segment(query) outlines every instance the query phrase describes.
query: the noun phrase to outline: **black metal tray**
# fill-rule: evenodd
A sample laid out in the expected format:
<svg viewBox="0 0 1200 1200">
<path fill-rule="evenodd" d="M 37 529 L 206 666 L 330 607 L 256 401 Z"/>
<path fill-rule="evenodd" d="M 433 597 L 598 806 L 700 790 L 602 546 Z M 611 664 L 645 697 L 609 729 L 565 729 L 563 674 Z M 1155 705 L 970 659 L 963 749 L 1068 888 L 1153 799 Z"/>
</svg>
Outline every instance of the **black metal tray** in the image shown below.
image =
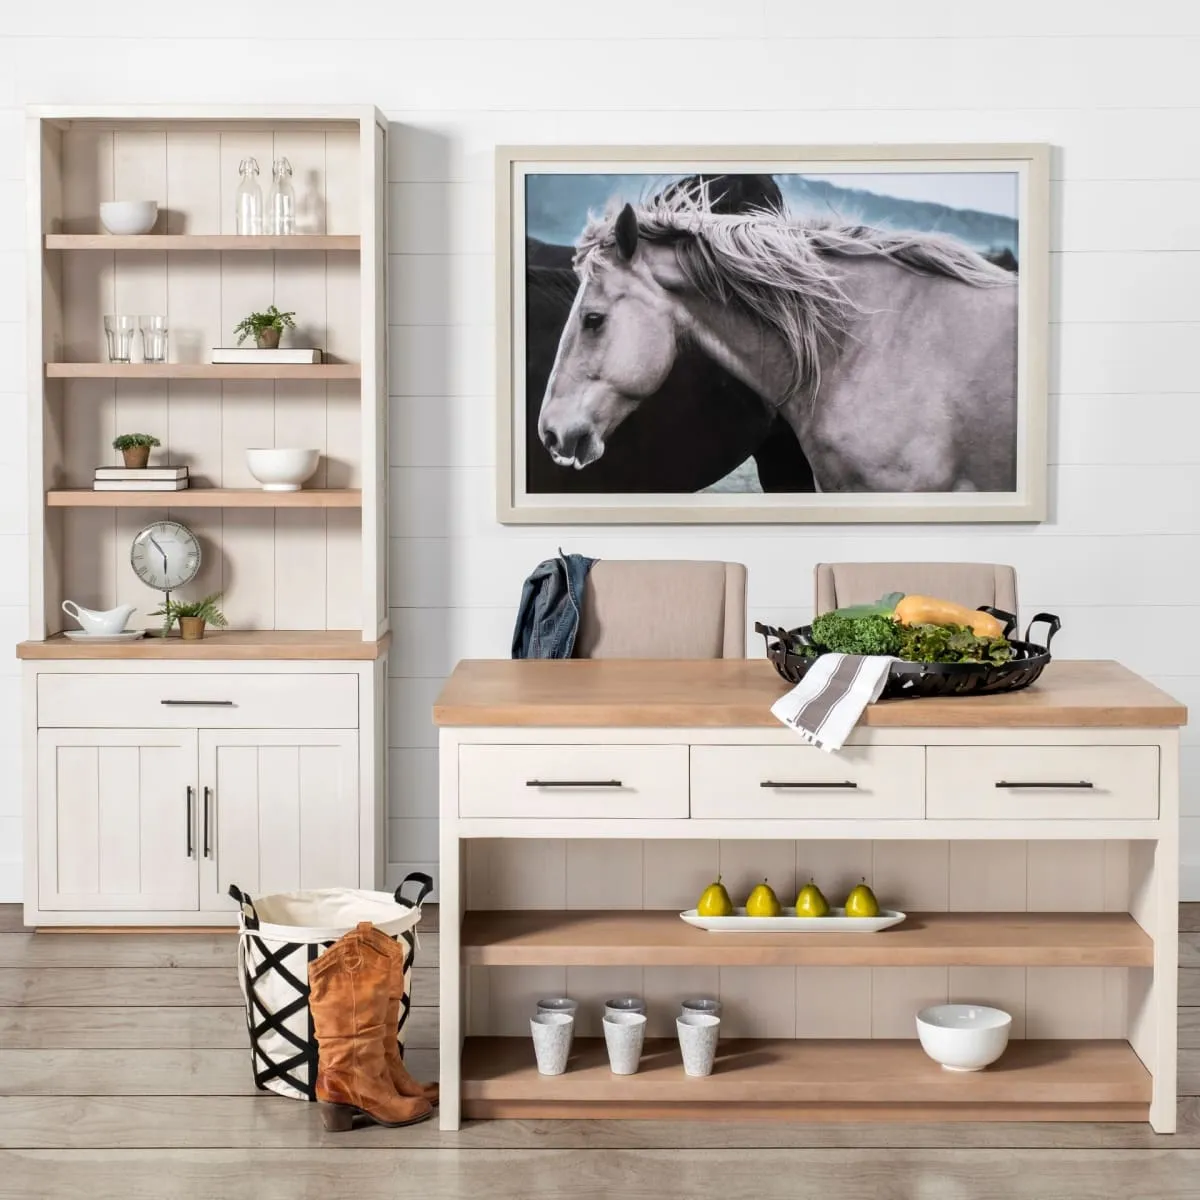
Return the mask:
<svg viewBox="0 0 1200 1200">
<path fill-rule="evenodd" d="M 1034 683 L 1051 660 L 1050 643 L 1061 627 L 1061 620 L 1053 614 L 1037 613 L 1028 624 L 1024 641 L 1009 636 L 1016 628 L 1016 615 L 983 605 L 980 609 L 1004 621 L 1004 634 L 1014 651 L 1012 660 L 1002 664 L 909 662 L 896 659 L 890 667 L 888 680 L 881 698 L 890 699 L 956 695 L 986 695 L 1020 690 Z M 791 683 L 799 683 L 817 657 L 826 651 L 811 638 L 811 625 L 788 631 L 756 622 L 754 630 L 764 636 L 767 655 L 782 678 Z M 1048 626 L 1044 645 L 1030 641 L 1033 627 L 1041 621 Z M 797 652 L 800 647 L 810 647 L 816 654 Z"/>
</svg>

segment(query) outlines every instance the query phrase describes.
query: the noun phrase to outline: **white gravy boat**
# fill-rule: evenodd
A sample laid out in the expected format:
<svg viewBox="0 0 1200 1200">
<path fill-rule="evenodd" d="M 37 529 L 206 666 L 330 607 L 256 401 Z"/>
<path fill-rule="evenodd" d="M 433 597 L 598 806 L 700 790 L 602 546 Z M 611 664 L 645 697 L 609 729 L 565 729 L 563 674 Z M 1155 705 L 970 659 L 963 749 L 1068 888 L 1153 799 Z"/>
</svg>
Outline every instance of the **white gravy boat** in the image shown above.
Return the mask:
<svg viewBox="0 0 1200 1200">
<path fill-rule="evenodd" d="M 81 606 L 70 600 L 64 600 L 61 606 L 63 611 L 75 619 L 86 633 L 99 636 L 112 636 L 123 632 L 130 616 L 136 611 L 134 606 L 126 605 L 104 611 L 92 610 Z"/>
</svg>

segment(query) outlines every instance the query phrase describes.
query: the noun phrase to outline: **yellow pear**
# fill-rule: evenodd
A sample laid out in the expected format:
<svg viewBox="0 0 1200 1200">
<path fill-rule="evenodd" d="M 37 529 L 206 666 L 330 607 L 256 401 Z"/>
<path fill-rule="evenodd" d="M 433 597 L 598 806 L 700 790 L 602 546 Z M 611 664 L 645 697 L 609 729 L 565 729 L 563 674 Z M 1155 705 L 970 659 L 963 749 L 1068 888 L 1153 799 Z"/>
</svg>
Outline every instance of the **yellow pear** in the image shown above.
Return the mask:
<svg viewBox="0 0 1200 1200">
<path fill-rule="evenodd" d="M 866 883 L 865 879 L 851 890 L 845 901 L 845 912 L 847 917 L 866 918 L 873 918 L 879 915 L 879 905 L 873 891 Z"/>
<path fill-rule="evenodd" d="M 734 909 L 729 895 L 719 875 L 715 882 L 705 888 L 697 904 L 697 915 L 708 917 L 723 917 L 733 915 Z"/>
<path fill-rule="evenodd" d="M 778 917 L 781 913 L 781 906 L 773 890 L 765 880 L 753 889 L 746 902 L 746 915 L 754 917 Z"/>
<path fill-rule="evenodd" d="M 821 891 L 812 880 L 799 891 L 795 905 L 795 912 L 798 917 L 807 917 L 816 918 L 826 916 L 830 910 L 829 904 Z"/>
</svg>

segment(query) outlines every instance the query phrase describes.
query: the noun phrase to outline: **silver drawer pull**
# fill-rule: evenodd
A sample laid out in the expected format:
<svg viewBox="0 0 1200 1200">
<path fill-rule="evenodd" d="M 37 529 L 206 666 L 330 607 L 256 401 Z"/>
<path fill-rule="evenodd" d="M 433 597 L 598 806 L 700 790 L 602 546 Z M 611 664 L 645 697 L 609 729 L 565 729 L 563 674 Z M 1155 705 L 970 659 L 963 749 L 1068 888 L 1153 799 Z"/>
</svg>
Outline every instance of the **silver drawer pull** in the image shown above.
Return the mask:
<svg viewBox="0 0 1200 1200">
<path fill-rule="evenodd" d="M 766 780 L 760 782 L 760 788 L 781 789 L 816 789 L 820 790 L 837 789 L 858 789 L 857 781 L 786 781 Z"/>
<path fill-rule="evenodd" d="M 1081 790 L 1094 789 L 1094 784 L 1089 781 L 1014 781 L 1000 780 L 995 783 L 996 789 L 1026 789 L 1055 790 L 1060 789 Z"/>
<path fill-rule="evenodd" d="M 192 706 L 215 707 L 230 707 L 234 706 L 233 700 L 199 700 L 177 699 L 163 699 L 159 703 L 166 706 Z"/>
<path fill-rule="evenodd" d="M 542 780 L 534 779 L 526 781 L 526 787 L 547 788 L 619 788 L 623 786 L 621 780 L 614 779 L 604 780 Z"/>
</svg>

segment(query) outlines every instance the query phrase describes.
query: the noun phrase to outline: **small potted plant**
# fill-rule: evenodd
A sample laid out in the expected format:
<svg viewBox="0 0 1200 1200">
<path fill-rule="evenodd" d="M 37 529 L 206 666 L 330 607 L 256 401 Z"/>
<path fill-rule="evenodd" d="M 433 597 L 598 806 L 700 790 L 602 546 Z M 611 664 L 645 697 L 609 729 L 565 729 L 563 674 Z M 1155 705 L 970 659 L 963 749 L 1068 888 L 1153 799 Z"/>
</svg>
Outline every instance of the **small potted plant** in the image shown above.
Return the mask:
<svg viewBox="0 0 1200 1200">
<path fill-rule="evenodd" d="M 247 338 L 252 336 L 258 349 L 266 350 L 278 348 L 281 335 L 285 329 L 295 329 L 294 312 L 281 312 L 272 304 L 265 312 L 253 312 L 241 321 L 234 329 L 234 333 L 238 335 L 236 344 L 241 345 Z"/>
<path fill-rule="evenodd" d="M 168 601 L 151 615 L 164 617 L 162 636 L 166 636 L 177 620 L 180 627 L 180 637 L 184 640 L 198 640 L 203 639 L 206 625 L 224 629 L 227 625 L 227 619 L 217 606 L 222 593 L 213 593 L 199 601 L 189 602 Z"/>
<path fill-rule="evenodd" d="M 143 469 L 147 467 L 151 448 L 160 447 L 160 441 L 152 435 L 141 433 L 128 433 L 117 436 L 112 443 L 114 449 L 121 451 L 125 467 L 129 469 Z"/>
</svg>

